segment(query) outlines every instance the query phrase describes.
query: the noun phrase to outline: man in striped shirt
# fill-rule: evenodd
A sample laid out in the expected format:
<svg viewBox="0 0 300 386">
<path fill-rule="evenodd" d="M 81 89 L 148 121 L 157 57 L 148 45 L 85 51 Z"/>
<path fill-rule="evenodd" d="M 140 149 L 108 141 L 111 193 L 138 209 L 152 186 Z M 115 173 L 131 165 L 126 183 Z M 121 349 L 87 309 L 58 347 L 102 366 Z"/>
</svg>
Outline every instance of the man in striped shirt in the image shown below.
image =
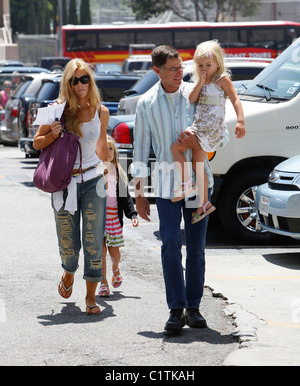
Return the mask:
<svg viewBox="0 0 300 386">
<path fill-rule="evenodd" d="M 170 316 L 165 326 L 165 330 L 179 333 L 186 322 L 190 327 L 206 327 L 206 322 L 199 311 L 200 302 L 203 294 L 205 267 L 205 246 L 208 217 L 195 224 L 191 224 L 192 213 L 197 205 L 195 198 L 176 202 L 170 201 L 174 196 L 174 187 L 176 183 L 176 168 L 170 147 L 178 138 L 184 146 L 190 149 L 199 145 L 195 136 L 191 133 L 183 131 L 192 124 L 195 106 L 189 103 L 188 97 L 193 85 L 182 81 L 183 73 L 183 64 L 178 52 L 175 48 L 168 46 L 159 46 L 152 52 L 152 62 L 154 70 L 158 75 L 161 81 L 140 98 L 137 106 L 134 139 L 134 158 L 133 169 L 135 177 L 136 208 L 141 218 L 150 221 L 150 205 L 143 192 L 144 181 L 148 174 L 148 164 L 151 145 L 156 157 L 152 174 L 154 190 L 160 223 L 160 233 L 162 241 L 162 264 L 166 290 L 167 303 L 170 310 Z M 182 215 L 184 219 L 186 247 L 187 252 L 185 278 L 182 265 L 182 237 L 180 228 Z M 210 166 L 206 159 L 205 168 L 208 179 L 209 195 L 213 186 L 213 178 Z M 191 149 L 186 153 L 187 161 L 191 161 Z"/>
</svg>

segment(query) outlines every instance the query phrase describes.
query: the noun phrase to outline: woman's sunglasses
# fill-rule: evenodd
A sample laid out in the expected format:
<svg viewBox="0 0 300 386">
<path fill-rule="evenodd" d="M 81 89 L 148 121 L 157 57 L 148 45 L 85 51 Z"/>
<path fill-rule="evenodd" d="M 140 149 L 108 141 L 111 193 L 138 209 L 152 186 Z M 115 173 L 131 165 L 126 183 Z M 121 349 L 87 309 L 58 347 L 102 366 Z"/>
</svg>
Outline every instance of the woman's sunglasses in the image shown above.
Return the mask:
<svg viewBox="0 0 300 386">
<path fill-rule="evenodd" d="M 79 82 L 79 81 L 83 84 L 88 84 L 90 81 L 90 76 L 88 75 L 84 75 L 78 78 L 78 77 L 71 78 L 69 82 L 71 83 L 69 84 L 74 86 L 78 84 Z"/>
</svg>

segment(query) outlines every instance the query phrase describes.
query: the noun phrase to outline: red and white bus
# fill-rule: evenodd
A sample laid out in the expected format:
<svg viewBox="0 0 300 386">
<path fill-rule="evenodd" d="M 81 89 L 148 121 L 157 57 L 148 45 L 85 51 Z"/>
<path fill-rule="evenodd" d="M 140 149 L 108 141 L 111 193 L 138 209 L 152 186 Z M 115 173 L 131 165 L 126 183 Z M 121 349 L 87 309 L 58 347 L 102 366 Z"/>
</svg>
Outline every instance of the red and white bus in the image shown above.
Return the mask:
<svg viewBox="0 0 300 386">
<path fill-rule="evenodd" d="M 283 21 L 275 21 L 271 22 L 242 22 L 224 23 L 192 22 L 157 24 L 121 24 L 80 26 L 68 25 L 62 27 L 62 33 L 63 55 L 71 58 L 80 57 L 90 63 L 113 62 L 122 63 L 129 55 L 129 45 L 149 45 L 153 44 L 157 46 L 163 44 L 171 45 L 177 48 L 184 60 L 192 59 L 197 45 L 205 40 L 216 39 L 222 44 L 227 56 L 236 57 L 253 57 L 274 58 L 286 48 L 296 38 L 300 36 L 300 23 Z M 151 49 L 144 49 L 134 52 L 138 54 L 151 54 Z"/>
</svg>

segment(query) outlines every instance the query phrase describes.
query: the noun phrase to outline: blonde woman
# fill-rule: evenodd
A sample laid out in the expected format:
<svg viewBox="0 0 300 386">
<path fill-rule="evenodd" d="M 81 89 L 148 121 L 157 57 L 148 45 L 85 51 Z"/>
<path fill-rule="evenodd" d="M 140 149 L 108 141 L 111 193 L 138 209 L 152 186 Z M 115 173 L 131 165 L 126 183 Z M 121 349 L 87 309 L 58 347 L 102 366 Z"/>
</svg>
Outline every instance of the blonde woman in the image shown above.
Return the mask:
<svg viewBox="0 0 300 386">
<path fill-rule="evenodd" d="M 99 289 L 99 297 L 106 297 L 110 295 L 110 291 L 106 275 L 106 256 L 108 251 L 111 257 L 112 263 L 112 275 L 111 282 L 113 287 L 117 288 L 121 286 L 123 279 L 121 275 L 119 264 L 121 258 L 120 247 L 124 246 L 124 242 L 122 229 L 123 225 L 123 214 L 132 221 L 132 226 L 137 227 L 139 223 L 137 217 L 137 213 L 134 207 L 133 201 L 128 190 L 128 185 L 127 176 L 118 161 L 118 154 L 115 142 L 112 137 L 107 136 L 108 154 L 108 167 L 107 180 L 108 184 L 107 193 L 107 201 L 106 224 L 103 245 L 103 279 L 101 282 Z"/>
<path fill-rule="evenodd" d="M 57 103 L 67 102 L 63 113 L 66 130 L 79 136 L 82 150 L 82 168 L 81 170 L 79 153 L 72 172 L 72 179 L 70 185 L 62 192 L 52 193 L 52 204 L 54 211 L 60 253 L 64 272 L 58 287 L 59 294 L 66 299 L 71 296 L 74 282 L 74 275 L 78 267 L 79 252 L 82 244 L 84 255 L 84 278 L 86 282 L 86 314 L 91 315 L 100 314 L 100 308 L 96 303 L 95 294 L 98 282 L 102 281 L 102 241 L 105 229 L 106 211 L 105 179 L 99 164 L 107 160 L 107 150 L 106 131 L 110 112 L 105 107 L 100 105 L 100 96 L 93 77 L 93 73 L 89 65 L 80 59 L 73 59 L 66 66 L 62 76 L 60 92 Z M 62 129 L 61 123 L 56 121 L 49 125 L 40 126 L 34 139 L 34 147 L 38 150 L 45 148 L 57 139 Z M 82 220 L 82 230 L 79 229 Z"/>
<path fill-rule="evenodd" d="M 225 138 L 226 131 L 224 122 L 225 118 L 225 103 L 228 96 L 235 110 L 237 117 L 237 122 L 235 133 L 237 138 L 242 138 L 245 134 L 245 130 L 243 109 L 232 82 L 227 72 L 225 67 L 223 50 L 216 40 L 211 40 L 198 45 L 194 55 L 194 81 L 196 84 L 190 94 L 189 99 L 190 103 L 197 102 L 193 125 L 187 129 L 195 134 L 198 140 L 199 148 L 193 151 L 192 165 L 196 175 L 196 183 L 199 195 L 200 205 L 193 214 L 192 219 L 192 223 L 196 223 L 215 210 L 215 208 L 208 200 L 207 178 L 204 172 L 204 161 L 208 152 L 216 151 L 221 145 Z M 174 159 L 178 163 L 181 174 L 182 185 L 178 187 L 175 193 L 174 202 L 182 199 L 196 189 L 195 188 L 190 178 L 184 153 L 187 149 L 175 141 L 171 148 Z"/>
</svg>

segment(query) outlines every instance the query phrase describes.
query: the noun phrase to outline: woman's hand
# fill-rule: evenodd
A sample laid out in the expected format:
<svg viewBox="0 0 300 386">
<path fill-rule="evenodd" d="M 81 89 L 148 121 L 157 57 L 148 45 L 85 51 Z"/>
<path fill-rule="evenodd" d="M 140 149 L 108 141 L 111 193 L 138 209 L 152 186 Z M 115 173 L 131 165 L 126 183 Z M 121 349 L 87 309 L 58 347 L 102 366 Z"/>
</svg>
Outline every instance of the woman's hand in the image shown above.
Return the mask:
<svg viewBox="0 0 300 386">
<path fill-rule="evenodd" d="M 60 121 L 56 121 L 49 125 L 41 125 L 38 129 L 33 142 L 33 146 L 36 150 L 40 150 L 45 148 L 55 141 L 59 136 L 62 129 L 62 126 Z"/>
<path fill-rule="evenodd" d="M 62 126 L 60 121 L 59 120 L 54 122 L 50 125 L 51 132 L 50 132 L 53 139 L 57 139 L 59 136 L 62 130 Z"/>
</svg>

